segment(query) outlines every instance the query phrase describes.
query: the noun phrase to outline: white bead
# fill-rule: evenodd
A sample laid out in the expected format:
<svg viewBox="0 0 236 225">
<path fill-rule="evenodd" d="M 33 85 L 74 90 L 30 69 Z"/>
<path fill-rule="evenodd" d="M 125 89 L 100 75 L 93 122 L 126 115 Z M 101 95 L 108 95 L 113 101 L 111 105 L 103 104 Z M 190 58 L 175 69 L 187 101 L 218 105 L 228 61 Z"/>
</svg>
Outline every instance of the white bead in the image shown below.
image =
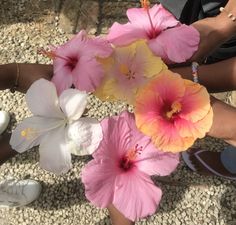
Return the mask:
<svg viewBox="0 0 236 225">
<path fill-rule="evenodd" d="M 224 11 L 224 7 L 220 7 L 220 12 L 223 12 Z"/>
</svg>

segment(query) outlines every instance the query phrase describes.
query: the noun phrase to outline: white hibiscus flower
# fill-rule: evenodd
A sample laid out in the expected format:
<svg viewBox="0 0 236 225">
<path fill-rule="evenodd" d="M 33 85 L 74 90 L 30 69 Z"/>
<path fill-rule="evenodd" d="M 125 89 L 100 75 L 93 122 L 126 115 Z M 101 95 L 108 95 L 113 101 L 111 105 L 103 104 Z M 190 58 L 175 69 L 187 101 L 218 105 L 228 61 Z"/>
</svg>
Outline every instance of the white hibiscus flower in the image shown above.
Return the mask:
<svg viewBox="0 0 236 225">
<path fill-rule="evenodd" d="M 72 167 L 71 160 L 71 153 L 78 155 L 92 154 L 96 150 L 102 138 L 102 130 L 100 124 L 97 120 L 90 118 L 81 118 L 87 103 L 87 93 L 74 89 L 68 89 L 62 92 L 58 98 L 56 89 L 53 83 L 44 79 L 40 79 L 33 83 L 26 94 L 26 101 L 33 116 L 25 119 L 22 123 L 19 124 L 12 134 L 10 142 L 12 148 L 21 153 L 35 146 L 39 145 L 40 161 L 40 166 L 44 169 L 57 174 L 62 174 L 67 172 Z"/>
</svg>

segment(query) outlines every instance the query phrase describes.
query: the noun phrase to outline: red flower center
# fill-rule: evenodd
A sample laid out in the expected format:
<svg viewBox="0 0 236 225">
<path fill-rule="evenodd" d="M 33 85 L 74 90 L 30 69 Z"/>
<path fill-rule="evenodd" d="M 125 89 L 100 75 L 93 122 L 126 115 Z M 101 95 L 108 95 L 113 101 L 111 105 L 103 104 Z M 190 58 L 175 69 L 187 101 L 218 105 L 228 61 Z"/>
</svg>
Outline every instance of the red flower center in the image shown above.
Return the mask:
<svg viewBox="0 0 236 225">
<path fill-rule="evenodd" d="M 149 39 L 155 39 L 161 32 L 162 31 L 154 27 L 150 13 L 149 6 L 150 8 L 150 2 L 147 0 L 141 0 L 141 4 L 143 8 L 147 13 L 151 28 L 148 32 L 147 35 Z"/>
<path fill-rule="evenodd" d="M 134 165 L 134 161 L 132 161 L 125 156 L 120 160 L 120 165 L 119 165 L 122 170 L 127 171 L 131 169 L 131 167 L 132 169 Z"/>
<path fill-rule="evenodd" d="M 143 147 L 138 145 L 137 143 L 134 149 L 132 149 L 128 150 L 127 154 L 121 158 L 120 162 L 119 163 L 119 167 L 126 172 L 127 171 L 128 171 L 134 167 L 135 165 L 135 159 L 136 159 L 138 155 L 140 155 L 143 149 Z"/>
<path fill-rule="evenodd" d="M 147 34 L 147 35 L 149 39 L 154 39 L 162 32 L 154 28 L 152 28 Z"/>
<path fill-rule="evenodd" d="M 66 65 L 67 66 L 72 70 L 74 70 L 74 69 L 76 66 L 78 62 L 78 58 L 72 57 L 70 58 L 68 58 Z"/>
<path fill-rule="evenodd" d="M 182 108 L 182 107 L 181 103 L 180 103 L 176 101 L 174 102 L 170 105 L 171 104 L 164 104 L 163 113 L 164 111 L 163 115 L 165 119 L 166 118 L 169 121 L 173 121 L 175 118 L 180 112 Z"/>
</svg>

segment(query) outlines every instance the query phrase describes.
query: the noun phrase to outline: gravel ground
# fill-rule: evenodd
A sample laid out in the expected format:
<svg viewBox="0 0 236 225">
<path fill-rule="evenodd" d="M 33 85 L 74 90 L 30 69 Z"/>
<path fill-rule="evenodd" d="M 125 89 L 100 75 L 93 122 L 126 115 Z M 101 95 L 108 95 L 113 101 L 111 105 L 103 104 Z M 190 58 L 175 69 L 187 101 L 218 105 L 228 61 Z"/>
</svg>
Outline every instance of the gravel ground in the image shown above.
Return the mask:
<svg viewBox="0 0 236 225">
<path fill-rule="evenodd" d="M 23 225 L 86 225 L 91 224 L 96 225 L 109 224 L 109 218 L 106 210 L 101 210 L 94 207 L 87 202 L 84 196 L 84 189 L 80 179 L 80 173 L 81 169 L 89 159 L 89 157 L 73 157 L 73 169 L 67 174 L 63 176 L 56 176 L 39 168 L 38 163 L 38 152 L 36 148 L 23 154 L 17 156 L 0 167 L 0 180 L 6 177 L 29 178 L 34 179 L 42 183 L 43 189 L 40 198 L 30 205 L 24 208 L 0 209 L 0 225 L 18 224 Z M 236 183 L 217 178 L 207 178 L 191 172 L 181 163 L 177 171 L 170 177 L 164 180 L 154 179 L 163 189 L 164 195 L 158 212 L 154 215 L 138 222 L 136 224 L 192 225 L 236 225 Z M 58 1 L 30 0 L 0 0 L 0 56 L 1 54 L 0 63 L 18 62 L 45 63 L 51 63 L 47 59 L 37 55 L 37 49 L 49 45 L 55 45 L 67 41 L 67 36 L 59 27 L 59 16 L 56 11 L 58 8 Z M 8 90 L 0 92 L 1 108 L 11 113 L 11 123 L 9 130 L 13 129 L 17 122 L 30 115 L 25 102 L 23 94 L 18 93 L 12 94 Z M 106 116 L 116 114 L 127 107 L 124 103 L 111 104 L 106 102 L 102 103 L 91 95 L 88 115 L 100 119 Z M 195 144 L 205 149 L 211 149 L 215 151 L 221 151 L 225 144 L 217 140 L 206 138 Z M 105 27 L 100 27 L 100 30 L 105 30 Z M 101 20 L 105 21 L 104 16 Z"/>
</svg>

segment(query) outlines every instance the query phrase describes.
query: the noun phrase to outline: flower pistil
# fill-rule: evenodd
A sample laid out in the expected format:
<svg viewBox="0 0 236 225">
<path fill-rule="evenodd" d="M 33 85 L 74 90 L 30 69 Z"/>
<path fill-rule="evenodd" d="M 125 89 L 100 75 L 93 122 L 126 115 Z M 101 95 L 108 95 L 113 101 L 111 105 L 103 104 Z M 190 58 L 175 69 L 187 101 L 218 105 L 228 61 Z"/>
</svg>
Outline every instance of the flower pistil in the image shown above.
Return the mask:
<svg viewBox="0 0 236 225">
<path fill-rule="evenodd" d="M 152 38 L 150 39 L 155 38 L 158 36 L 159 32 L 158 33 L 154 26 L 152 21 L 149 9 L 150 3 L 148 0 L 141 0 L 142 9 L 143 8 L 146 10 L 150 24 L 151 28 L 151 31 L 149 35 L 148 34 L 149 38 Z"/>
<path fill-rule="evenodd" d="M 123 64 L 121 64 L 119 70 L 120 68 L 120 72 L 127 77 L 128 80 L 135 79 L 135 72 L 131 71 L 128 67 L 127 65 Z"/>
<path fill-rule="evenodd" d="M 182 107 L 181 103 L 175 101 L 171 106 L 171 110 L 170 110 L 166 112 L 166 116 L 167 120 L 171 120 L 174 116 L 175 115 L 180 112 Z"/>
<path fill-rule="evenodd" d="M 44 55 L 49 58 L 53 60 L 56 58 L 59 58 L 67 62 L 66 65 L 67 66 L 71 68 L 71 70 L 73 70 L 78 62 L 78 57 L 65 57 L 58 54 L 54 51 L 52 50 L 48 51 L 44 49 L 42 49 L 38 51 L 38 53 Z"/>
<path fill-rule="evenodd" d="M 137 143 L 134 148 L 130 149 L 125 156 L 121 158 L 120 163 L 120 168 L 124 170 L 125 171 L 127 171 L 133 168 L 134 166 L 135 160 L 137 157 L 137 156 L 141 154 L 143 150 L 143 147 L 138 145 Z"/>
</svg>

